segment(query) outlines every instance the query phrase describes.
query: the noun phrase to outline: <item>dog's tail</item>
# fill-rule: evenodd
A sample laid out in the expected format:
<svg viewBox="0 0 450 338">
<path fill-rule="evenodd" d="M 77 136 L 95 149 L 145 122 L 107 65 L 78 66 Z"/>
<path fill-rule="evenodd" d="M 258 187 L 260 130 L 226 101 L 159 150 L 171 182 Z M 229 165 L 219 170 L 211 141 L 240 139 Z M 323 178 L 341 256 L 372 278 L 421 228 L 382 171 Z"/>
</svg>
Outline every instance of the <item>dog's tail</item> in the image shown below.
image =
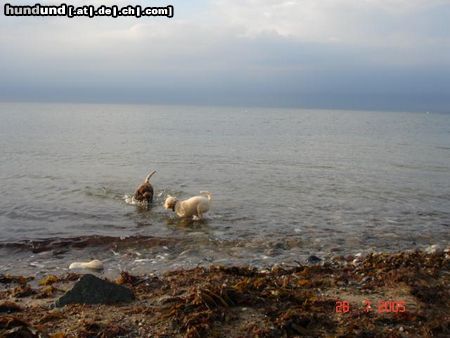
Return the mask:
<svg viewBox="0 0 450 338">
<path fill-rule="evenodd" d="M 209 201 L 213 200 L 212 199 L 212 194 L 210 192 L 206 191 L 200 191 L 200 194 L 206 195 Z"/>
<path fill-rule="evenodd" d="M 150 179 L 156 172 L 156 170 L 154 170 L 154 171 L 147 175 L 146 179 L 145 180 L 146 183 L 148 183 Z"/>
</svg>

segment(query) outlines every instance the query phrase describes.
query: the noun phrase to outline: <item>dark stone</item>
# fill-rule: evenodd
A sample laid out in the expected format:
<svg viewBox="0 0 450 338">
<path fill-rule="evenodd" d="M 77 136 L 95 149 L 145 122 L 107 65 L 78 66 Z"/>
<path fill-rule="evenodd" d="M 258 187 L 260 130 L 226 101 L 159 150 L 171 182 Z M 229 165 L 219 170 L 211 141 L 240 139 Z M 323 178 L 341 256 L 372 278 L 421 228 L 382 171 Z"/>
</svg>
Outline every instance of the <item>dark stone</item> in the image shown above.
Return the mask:
<svg viewBox="0 0 450 338">
<path fill-rule="evenodd" d="M 312 255 L 307 258 L 307 262 L 310 264 L 317 264 L 321 262 L 323 260 L 318 257 L 314 255 Z"/>
<path fill-rule="evenodd" d="M 83 275 L 79 281 L 75 283 L 74 287 L 57 300 L 55 306 L 60 307 L 69 304 L 111 304 L 134 301 L 135 297 L 131 290 L 123 286 L 101 279 L 90 274 Z"/>
</svg>

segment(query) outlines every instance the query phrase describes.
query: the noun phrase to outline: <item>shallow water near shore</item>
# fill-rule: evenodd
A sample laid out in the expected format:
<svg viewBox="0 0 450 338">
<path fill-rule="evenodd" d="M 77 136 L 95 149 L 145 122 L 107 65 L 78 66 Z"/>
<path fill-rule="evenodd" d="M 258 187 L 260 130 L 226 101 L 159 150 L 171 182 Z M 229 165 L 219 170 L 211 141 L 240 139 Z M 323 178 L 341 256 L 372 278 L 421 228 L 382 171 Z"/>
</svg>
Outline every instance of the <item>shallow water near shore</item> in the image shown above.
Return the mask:
<svg viewBox="0 0 450 338">
<path fill-rule="evenodd" d="M 223 264 L 267 266 L 277 263 L 295 264 L 312 254 L 322 257 L 369 251 L 393 251 L 421 248 L 434 244 L 448 246 L 450 229 L 450 115 L 441 114 L 279 109 L 206 107 L 42 104 L 6 104 L 0 104 L 0 169 L 2 197 L 0 201 L 0 272 L 25 273 L 66 271 L 70 262 L 96 258 L 104 261 L 107 275 L 124 269 L 134 273 L 163 271 L 209 264 Z M 161 206 L 168 193 L 186 199 L 202 190 L 212 191 L 213 205 L 205 220 L 189 223 L 179 220 Z M 156 169 L 157 173 L 152 179 L 155 195 L 153 206 L 147 210 L 125 202 L 149 171 Z"/>
</svg>

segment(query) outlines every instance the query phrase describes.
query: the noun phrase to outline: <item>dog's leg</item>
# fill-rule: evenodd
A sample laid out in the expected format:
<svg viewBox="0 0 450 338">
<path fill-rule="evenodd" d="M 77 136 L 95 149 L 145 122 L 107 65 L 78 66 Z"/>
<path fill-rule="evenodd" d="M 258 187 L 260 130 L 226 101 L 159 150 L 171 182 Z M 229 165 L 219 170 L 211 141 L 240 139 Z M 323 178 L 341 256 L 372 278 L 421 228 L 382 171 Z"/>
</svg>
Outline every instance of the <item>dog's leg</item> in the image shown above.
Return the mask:
<svg viewBox="0 0 450 338">
<path fill-rule="evenodd" d="M 203 217 L 203 211 L 200 204 L 199 206 L 198 204 L 197 209 L 197 216 L 198 220 L 201 220 Z"/>
</svg>

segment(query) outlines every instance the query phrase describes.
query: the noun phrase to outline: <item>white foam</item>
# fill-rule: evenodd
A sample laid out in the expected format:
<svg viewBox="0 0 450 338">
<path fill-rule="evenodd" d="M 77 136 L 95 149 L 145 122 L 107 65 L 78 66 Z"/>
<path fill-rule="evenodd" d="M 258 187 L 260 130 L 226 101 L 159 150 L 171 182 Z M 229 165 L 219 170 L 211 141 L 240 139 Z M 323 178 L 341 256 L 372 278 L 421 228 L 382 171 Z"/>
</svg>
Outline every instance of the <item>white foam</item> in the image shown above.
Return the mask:
<svg viewBox="0 0 450 338">
<path fill-rule="evenodd" d="M 137 259 L 133 261 L 136 263 L 141 263 L 150 262 L 154 263 L 154 261 L 155 260 L 146 258 L 144 259 Z"/>
<path fill-rule="evenodd" d="M 142 202 L 135 199 L 133 195 L 124 195 L 123 198 L 124 202 L 130 205 L 144 206 L 148 203 L 146 201 L 142 201 Z"/>
</svg>

